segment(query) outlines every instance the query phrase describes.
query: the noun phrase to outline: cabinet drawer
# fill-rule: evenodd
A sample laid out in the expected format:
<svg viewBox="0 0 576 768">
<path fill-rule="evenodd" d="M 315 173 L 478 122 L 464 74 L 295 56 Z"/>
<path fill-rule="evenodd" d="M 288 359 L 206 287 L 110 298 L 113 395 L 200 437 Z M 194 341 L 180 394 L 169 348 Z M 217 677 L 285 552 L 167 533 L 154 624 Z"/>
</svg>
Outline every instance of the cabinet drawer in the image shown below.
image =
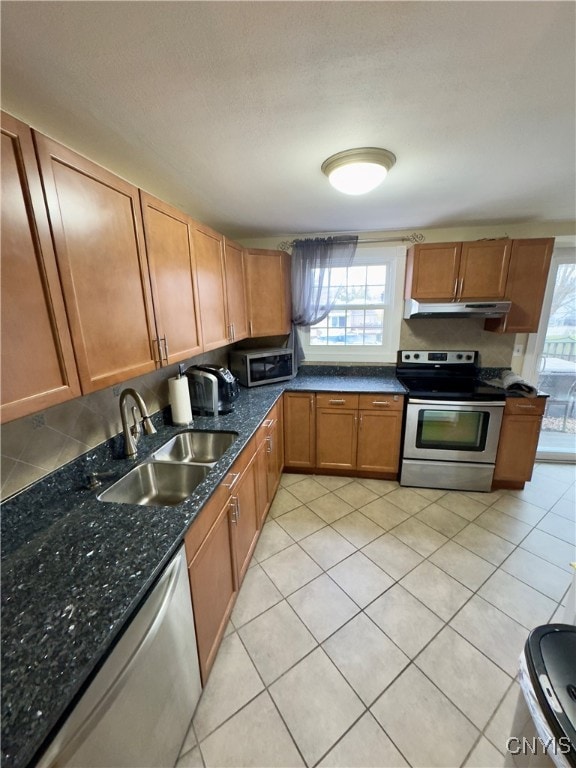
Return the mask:
<svg viewBox="0 0 576 768">
<path fill-rule="evenodd" d="M 359 395 L 357 394 L 343 393 L 317 393 L 316 398 L 316 408 L 331 408 L 354 409 L 358 409 Z"/>
<path fill-rule="evenodd" d="M 210 530 L 218 518 L 223 508 L 230 498 L 230 490 L 222 484 L 220 484 L 210 499 L 199 513 L 184 537 L 186 556 L 187 562 L 189 565 L 206 538 Z"/>
<path fill-rule="evenodd" d="M 404 403 L 404 396 L 396 394 L 386 394 L 382 395 L 376 394 L 362 394 L 359 398 L 359 408 L 362 410 L 402 410 Z"/>
<path fill-rule="evenodd" d="M 507 398 L 505 408 L 505 414 L 530 415 L 539 415 L 543 414 L 545 409 L 547 400 L 546 398 L 539 397 L 537 398 Z"/>
</svg>

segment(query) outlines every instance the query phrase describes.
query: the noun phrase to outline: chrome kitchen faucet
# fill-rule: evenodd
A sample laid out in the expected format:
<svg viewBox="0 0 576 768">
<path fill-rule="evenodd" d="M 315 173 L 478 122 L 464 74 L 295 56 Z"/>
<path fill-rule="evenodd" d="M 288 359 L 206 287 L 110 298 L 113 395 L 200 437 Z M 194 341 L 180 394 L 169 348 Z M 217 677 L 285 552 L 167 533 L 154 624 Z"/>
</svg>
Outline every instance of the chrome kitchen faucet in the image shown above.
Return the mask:
<svg viewBox="0 0 576 768">
<path fill-rule="evenodd" d="M 135 458 L 137 454 L 137 444 L 143 430 L 148 435 L 156 433 L 156 429 L 152 423 L 145 403 L 141 395 L 134 388 L 125 388 L 120 395 L 120 407 L 123 430 L 125 442 L 125 454 L 127 458 Z M 130 427 L 128 424 L 128 415 L 126 402 L 128 397 L 132 397 L 136 405 L 132 406 L 133 423 Z M 141 422 L 138 417 L 138 411 L 140 412 Z"/>
</svg>

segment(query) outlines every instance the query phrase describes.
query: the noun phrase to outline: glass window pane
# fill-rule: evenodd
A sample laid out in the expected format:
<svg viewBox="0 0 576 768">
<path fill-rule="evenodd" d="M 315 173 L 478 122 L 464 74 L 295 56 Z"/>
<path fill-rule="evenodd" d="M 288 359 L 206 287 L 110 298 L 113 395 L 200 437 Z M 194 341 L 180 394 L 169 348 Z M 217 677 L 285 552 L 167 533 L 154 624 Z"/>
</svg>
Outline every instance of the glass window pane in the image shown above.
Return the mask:
<svg viewBox="0 0 576 768">
<path fill-rule="evenodd" d="M 345 328 L 338 328 L 334 329 L 330 328 L 328 331 L 328 343 L 331 345 L 344 345 L 346 342 L 346 337 Z"/>
<path fill-rule="evenodd" d="M 347 280 L 349 286 L 366 286 L 366 267 L 362 266 L 352 267 L 348 268 L 348 282 Z"/>
<path fill-rule="evenodd" d="M 367 285 L 377 285 L 381 284 L 385 285 L 387 281 L 387 267 L 384 265 L 375 265 L 367 267 Z"/>
<path fill-rule="evenodd" d="M 563 263 L 558 266 L 548 324 L 542 352 L 537 387 L 549 394 L 543 419 L 538 448 L 539 453 L 548 454 L 557 453 L 571 455 L 576 451 L 576 301 L 576 265 L 572 263 Z"/>
<path fill-rule="evenodd" d="M 383 328 L 384 311 L 380 309 L 367 309 L 365 315 L 365 326 L 372 328 Z"/>
<path fill-rule="evenodd" d="M 377 285 L 375 286 L 368 286 L 366 290 L 366 304 L 386 304 L 386 290 L 384 285 Z"/>
</svg>

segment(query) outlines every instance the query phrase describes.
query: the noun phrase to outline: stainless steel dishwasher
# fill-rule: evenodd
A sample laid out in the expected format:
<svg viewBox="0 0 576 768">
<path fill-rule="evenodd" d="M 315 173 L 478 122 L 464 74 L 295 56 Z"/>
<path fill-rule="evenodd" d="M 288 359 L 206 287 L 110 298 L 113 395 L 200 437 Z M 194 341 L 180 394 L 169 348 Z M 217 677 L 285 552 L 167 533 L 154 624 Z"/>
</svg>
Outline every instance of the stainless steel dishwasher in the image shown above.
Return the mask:
<svg viewBox="0 0 576 768">
<path fill-rule="evenodd" d="M 42 768 L 68 766 L 78 768 L 167 768 L 174 765 L 201 692 L 201 687 L 191 599 L 184 548 L 180 548 L 161 576 L 158 582 L 67 720 L 38 763 Z"/>
</svg>

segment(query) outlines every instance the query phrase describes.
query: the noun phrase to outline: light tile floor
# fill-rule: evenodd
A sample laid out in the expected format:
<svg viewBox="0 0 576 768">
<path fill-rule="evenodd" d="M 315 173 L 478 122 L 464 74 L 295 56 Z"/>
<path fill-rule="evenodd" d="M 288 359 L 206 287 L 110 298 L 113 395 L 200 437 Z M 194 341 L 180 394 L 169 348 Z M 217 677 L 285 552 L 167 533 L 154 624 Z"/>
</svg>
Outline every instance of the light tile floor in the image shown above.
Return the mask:
<svg viewBox="0 0 576 768">
<path fill-rule="evenodd" d="M 504 764 L 505 748 L 519 688 L 515 680 L 518 657 L 531 627 L 559 618 L 571 577 L 569 563 L 575 559 L 575 465 L 538 464 L 532 481 L 520 492 L 469 493 L 400 488 L 396 482 L 284 474 L 213 669 L 181 751 L 177 767 L 304 766 L 421 766 L 498 768 Z"/>
</svg>

